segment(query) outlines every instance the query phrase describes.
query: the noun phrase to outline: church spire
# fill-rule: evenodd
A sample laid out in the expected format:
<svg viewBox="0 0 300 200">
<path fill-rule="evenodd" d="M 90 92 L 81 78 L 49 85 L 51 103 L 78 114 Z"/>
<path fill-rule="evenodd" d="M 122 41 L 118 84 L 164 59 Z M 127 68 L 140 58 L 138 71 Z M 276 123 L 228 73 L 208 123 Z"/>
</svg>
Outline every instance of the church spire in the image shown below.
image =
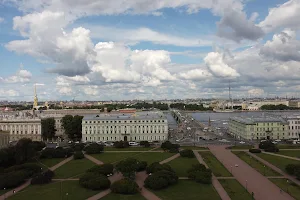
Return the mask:
<svg viewBox="0 0 300 200">
<path fill-rule="evenodd" d="M 38 99 L 36 89 L 36 84 L 34 84 L 34 98 L 33 109 L 37 108 L 38 104 Z"/>
</svg>

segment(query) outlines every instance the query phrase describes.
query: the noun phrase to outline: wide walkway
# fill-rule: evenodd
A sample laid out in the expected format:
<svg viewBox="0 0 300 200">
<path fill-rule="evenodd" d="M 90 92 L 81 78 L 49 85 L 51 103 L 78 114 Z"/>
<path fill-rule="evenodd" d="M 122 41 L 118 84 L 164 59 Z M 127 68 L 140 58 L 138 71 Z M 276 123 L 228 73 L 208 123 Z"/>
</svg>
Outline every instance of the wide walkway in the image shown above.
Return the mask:
<svg viewBox="0 0 300 200">
<path fill-rule="evenodd" d="M 291 196 L 284 192 L 280 192 L 280 188 L 278 187 L 269 180 L 247 164 L 223 146 L 210 145 L 209 148 L 219 161 L 221 161 L 226 168 L 230 171 L 233 166 L 232 173 L 234 176 L 250 193 L 254 192 L 254 198 L 257 200 L 288 200 L 293 199 Z M 234 167 L 237 163 L 238 167 Z"/>
<path fill-rule="evenodd" d="M 148 176 L 148 174 L 144 171 L 140 172 L 139 171 L 136 175 L 136 183 L 138 184 L 141 189 L 141 195 L 144 197 L 148 200 L 162 200 L 158 197 L 153 193 L 144 187 L 144 182 L 145 180 Z"/>
<path fill-rule="evenodd" d="M 261 152 L 267 154 L 281 157 L 290 159 L 300 161 L 300 158 L 288 156 L 280 154 L 272 153 L 263 151 Z M 300 151 L 299 154 L 300 156 Z"/>
<path fill-rule="evenodd" d="M 100 165 L 105 164 L 103 162 L 95 158 L 94 157 L 87 154 L 84 154 L 85 158 L 95 163 L 95 164 Z"/>
</svg>

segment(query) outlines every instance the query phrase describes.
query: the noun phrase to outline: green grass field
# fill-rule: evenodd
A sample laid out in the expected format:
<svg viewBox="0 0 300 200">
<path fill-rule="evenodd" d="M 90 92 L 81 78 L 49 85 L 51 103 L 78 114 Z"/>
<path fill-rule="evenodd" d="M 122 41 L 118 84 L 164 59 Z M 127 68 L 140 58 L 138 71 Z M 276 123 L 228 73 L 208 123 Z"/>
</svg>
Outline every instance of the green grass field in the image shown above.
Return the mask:
<svg viewBox="0 0 300 200">
<path fill-rule="evenodd" d="M 233 153 L 239 157 L 240 159 L 244 161 L 250 166 L 256 170 L 260 173 L 265 176 L 281 176 L 281 175 L 267 166 L 266 166 L 262 163 L 245 152 L 241 151 L 232 151 L 232 153 Z"/>
<path fill-rule="evenodd" d="M 300 145 L 298 144 L 299 145 L 285 144 L 280 144 L 282 145 L 278 145 L 276 146 L 280 149 L 300 149 Z"/>
<path fill-rule="evenodd" d="M 134 152 L 112 152 L 108 153 L 94 154 L 90 155 L 97 159 L 105 163 L 114 163 L 120 161 L 129 157 L 132 157 L 136 155 L 142 154 L 144 153 Z"/>
<path fill-rule="evenodd" d="M 44 159 L 38 160 L 44 165 L 45 165 L 50 168 L 51 167 L 66 159 L 67 158 L 50 158 L 52 159 L 48 158 L 50 159 Z"/>
<path fill-rule="evenodd" d="M 205 162 L 212 171 L 215 176 L 218 177 L 229 177 L 233 176 L 231 174 L 223 165 L 211 152 L 198 152 L 202 157 Z"/>
<path fill-rule="evenodd" d="M 99 191 L 88 190 L 83 188 L 79 185 L 78 181 L 65 181 L 61 182 L 53 182 L 49 184 L 43 185 L 30 186 L 19 192 L 15 195 L 9 198 L 9 199 L 14 200 L 28 200 L 26 199 L 35 200 L 54 200 L 58 199 L 61 200 L 80 200 L 85 199 L 99 193 Z"/>
<path fill-rule="evenodd" d="M 289 180 L 288 181 L 287 183 L 287 179 L 268 179 L 270 180 L 280 188 L 284 191 L 287 192 L 293 197 L 298 200 L 300 200 L 300 186 L 298 186 L 298 185 L 294 183 Z"/>
<path fill-rule="evenodd" d="M 280 150 L 282 151 L 275 153 L 278 154 L 292 157 L 300 158 L 300 150 Z"/>
<path fill-rule="evenodd" d="M 148 165 L 154 162 L 159 162 L 168 158 L 174 155 L 176 153 L 160 152 L 147 152 L 145 153 L 139 154 L 135 156 L 132 156 L 135 158 L 141 161 L 145 161 L 149 164 Z"/>
<path fill-rule="evenodd" d="M 256 155 L 270 163 L 284 171 L 285 171 L 285 169 L 286 165 L 291 164 L 300 164 L 300 161 L 298 161 L 290 159 L 277 156 L 267 154 L 263 153 L 258 153 L 260 154 L 256 154 Z"/>
<path fill-rule="evenodd" d="M 78 160 L 72 160 L 68 162 L 62 166 L 58 168 L 54 171 L 55 175 L 54 178 L 68 178 L 80 175 L 84 173 L 85 173 L 86 170 L 94 166 L 96 164 L 87 159 L 80 159 Z"/>
<path fill-rule="evenodd" d="M 5 190 L 1 189 L 0 191 L 0 195 L 1 195 L 9 191 L 10 190 Z"/>
<path fill-rule="evenodd" d="M 179 148 L 184 149 L 197 150 L 208 150 L 208 148 L 207 147 L 203 147 L 191 146 L 182 146 Z"/>
<path fill-rule="evenodd" d="M 104 147 L 104 151 L 148 151 L 154 148 L 155 147 L 136 147 L 120 148 L 108 147 Z"/>
<path fill-rule="evenodd" d="M 109 194 L 104 197 L 100 199 L 102 200 L 146 200 L 141 194 L 131 195 L 123 195 L 112 193 Z"/>
<path fill-rule="evenodd" d="M 164 200 L 215 200 L 219 200 L 221 199 L 218 194 L 217 192 L 211 184 L 205 185 L 207 184 L 200 184 L 190 180 L 179 180 L 179 182 L 175 185 L 173 185 L 165 189 L 157 191 L 151 191 L 159 197 Z"/>
<path fill-rule="evenodd" d="M 232 146 L 229 148 L 234 150 L 235 149 L 249 149 L 254 147 L 251 145 L 237 145 L 236 146 Z"/>
<path fill-rule="evenodd" d="M 236 180 L 234 179 L 220 179 L 219 181 L 229 196 L 232 200 L 251 200 L 252 198 L 248 191 Z"/>
<path fill-rule="evenodd" d="M 175 170 L 176 174 L 180 177 L 186 177 L 188 176 L 187 171 L 189 169 L 194 165 L 199 164 L 198 160 L 195 158 L 189 158 L 179 157 L 167 163 L 168 164 Z"/>
</svg>

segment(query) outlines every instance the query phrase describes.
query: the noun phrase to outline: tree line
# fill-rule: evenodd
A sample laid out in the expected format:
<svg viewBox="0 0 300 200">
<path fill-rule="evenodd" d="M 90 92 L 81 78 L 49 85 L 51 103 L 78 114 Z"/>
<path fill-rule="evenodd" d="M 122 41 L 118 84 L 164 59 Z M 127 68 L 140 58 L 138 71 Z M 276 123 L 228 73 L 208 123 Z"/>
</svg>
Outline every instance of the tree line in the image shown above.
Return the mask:
<svg viewBox="0 0 300 200">
<path fill-rule="evenodd" d="M 261 106 L 261 110 L 297 110 L 300 108 L 290 107 L 283 104 L 275 105 L 267 104 L 269 105 L 265 105 Z"/>
</svg>

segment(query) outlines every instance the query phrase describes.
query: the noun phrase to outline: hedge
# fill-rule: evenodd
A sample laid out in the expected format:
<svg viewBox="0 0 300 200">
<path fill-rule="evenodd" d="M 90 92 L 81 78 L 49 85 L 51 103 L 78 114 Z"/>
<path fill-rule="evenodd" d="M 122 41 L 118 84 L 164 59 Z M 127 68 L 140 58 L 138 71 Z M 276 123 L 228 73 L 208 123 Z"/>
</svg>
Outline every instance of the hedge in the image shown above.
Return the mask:
<svg viewBox="0 0 300 200">
<path fill-rule="evenodd" d="M 9 173 L 11 172 L 23 170 L 27 172 L 28 176 L 29 177 L 30 177 L 36 174 L 41 172 L 41 166 L 35 163 L 27 163 L 20 165 L 16 165 L 8 168 L 4 170 L 4 173 Z"/>
<path fill-rule="evenodd" d="M 46 184 L 51 182 L 54 175 L 54 172 L 50 170 L 46 170 L 48 171 L 43 172 L 32 178 L 31 183 L 32 185 L 41 184 Z"/>
<path fill-rule="evenodd" d="M 192 150 L 187 149 L 185 150 L 180 151 L 180 156 L 183 157 L 194 158 L 195 156 Z"/>
<path fill-rule="evenodd" d="M 140 141 L 140 146 L 149 147 L 150 147 L 150 143 L 147 141 Z"/>
<path fill-rule="evenodd" d="M 159 190 L 167 187 L 170 185 L 176 184 L 178 181 L 178 176 L 173 172 L 163 170 L 154 173 L 146 178 L 145 183 L 144 181 L 145 187 L 152 189 L 157 190 Z"/>
<path fill-rule="evenodd" d="M 136 171 L 138 172 L 146 170 L 147 166 L 147 162 L 145 161 L 138 161 L 137 167 Z"/>
<path fill-rule="evenodd" d="M 106 176 L 110 174 L 113 174 L 114 166 L 111 164 L 104 164 L 100 165 L 97 165 L 87 170 L 87 172 L 89 172 L 98 174 L 102 174 Z"/>
<path fill-rule="evenodd" d="M 125 148 L 129 147 L 129 143 L 126 141 L 118 141 L 114 142 L 114 145 L 112 145 L 116 148 Z"/>
<path fill-rule="evenodd" d="M 103 152 L 104 148 L 104 146 L 96 143 L 91 143 L 93 144 L 90 144 L 84 148 L 84 151 L 88 154 L 97 154 Z"/>
<path fill-rule="evenodd" d="M 146 171 L 148 174 L 160 171 L 165 170 L 169 171 L 174 172 L 172 168 L 171 169 L 170 165 L 166 164 L 160 164 L 159 162 L 155 162 L 151 164 L 146 168 Z"/>
<path fill-rule="evenodd" d="M 254 153 L 261 153 L 261 150 L 260 149 L 256 149 L 252 148 L 253 149 L 249 149 L 249 152 Z"/>
<path fill-rule="evenodd" d="M 107 189 L 110 187 L 111 183 L 110 181 L 105 175 L 101 174 L 93 173 L 90 172 L 86 173 L 80 178 L 79 183 L 82 187 L 93 190 L 102 190 Z"/>
<path fill-rule="evenodd" d="M 18 171 L 13 171 L 11 172 L 0 176 L 0 188 L 14 188 L 20 185 L 25 182 L 26 179 L 29 178 L 29 175 L 27 171 L 25 170 L 20 170 Z"/>
<path fill-rule="evenodd" d="M 188 175 L 189 178 L 196 181 L 196 182 L 206 184 L 211 184 L 212 180 L 212 174 L 211 170 L 206 168 L 203 164 L 196 164 L 198 165 L 193 165 L 192 168 L 187 171 Z"/>
<path fill-rule="evenodd" d="M 122 179 L 113 183 L 110 188 L 111 189 L 113 193 L 124 194 L 135 194 L 139 192 L 139 187 L 136 182 L 126 178 L 124 179 Z"/>
<path fill-rule="evenodd" d="M 74 159 L 83 159 L 84 158 L 84 154 L 80 151 L 76 151 L 74 154 Z"/>
<path fill-rule="evenodd" d="M 59 147 L 55 149 L 51 148 L 48 148 L 44 149 L 41 153 L 41 158 L 65 158 L 71 156 L 73 154 L 73 150 L 70 148 L 64 149 L 60 147 Z"/>
</svg>

